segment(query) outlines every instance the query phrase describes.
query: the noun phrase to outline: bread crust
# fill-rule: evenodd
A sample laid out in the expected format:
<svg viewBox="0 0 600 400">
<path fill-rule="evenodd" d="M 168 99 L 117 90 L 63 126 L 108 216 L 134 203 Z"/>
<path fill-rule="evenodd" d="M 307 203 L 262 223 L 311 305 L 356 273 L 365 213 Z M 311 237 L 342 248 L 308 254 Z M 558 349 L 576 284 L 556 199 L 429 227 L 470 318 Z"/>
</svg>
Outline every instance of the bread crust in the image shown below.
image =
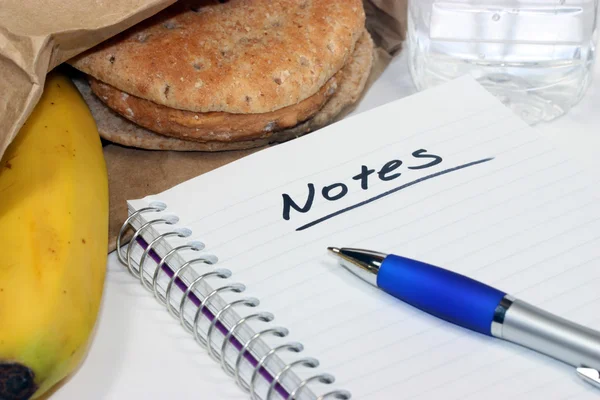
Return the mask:
<svg viewBox="0 0 600 400">
<path fill-rule="evenodd" d="M 175 4 L 124 32 L 77 56 L 69 61 L 72 66 L 126 93 L 172 108 L 196 112 L 267 113 L 296 104 L 316 94 L 347 62 L 364 27 L 365 13 L 361 0 L 230 0 L 226 2 L 178 0 Z"/>
</svg>

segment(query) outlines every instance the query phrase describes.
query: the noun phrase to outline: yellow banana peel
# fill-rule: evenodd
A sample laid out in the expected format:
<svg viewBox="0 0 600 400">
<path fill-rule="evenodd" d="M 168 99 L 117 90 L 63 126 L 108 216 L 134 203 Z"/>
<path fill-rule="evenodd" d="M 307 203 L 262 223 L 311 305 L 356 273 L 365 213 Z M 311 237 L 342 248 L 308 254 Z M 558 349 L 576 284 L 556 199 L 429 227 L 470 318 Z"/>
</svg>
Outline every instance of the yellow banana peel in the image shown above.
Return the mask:
<svg viewBox="0 0 600 400">
<path fill-rule="evenodd" d="M 42 97 L 30 116 L 0 161 L 0 399 L 16 400 L 38 398 L 75 370 L 82 360 L 91 341 L 103 292 L 108 248 L 108 178 L 101 143 L 95 122 L 86 104 L 73 84 L 65 75 L 53 71 L 47 77 Z"/>
</svg>

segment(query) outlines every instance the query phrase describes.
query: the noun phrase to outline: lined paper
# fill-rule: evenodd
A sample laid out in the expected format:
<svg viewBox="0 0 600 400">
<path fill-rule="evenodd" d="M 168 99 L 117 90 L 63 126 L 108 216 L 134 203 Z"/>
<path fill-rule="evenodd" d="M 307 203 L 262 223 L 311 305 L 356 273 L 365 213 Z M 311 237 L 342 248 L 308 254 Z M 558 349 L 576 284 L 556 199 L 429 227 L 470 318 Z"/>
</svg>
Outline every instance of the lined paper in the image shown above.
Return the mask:
<svg viewBox="0 0 600 400">
<path fill-rule="evenodd" d="M 289 328 L 290 336 L 269 340 L 274 345 L 296 340 L 305 346 L 303 353 L 281 355 L 287 361 L 306 355 L 320 360 L 319 369 L 293 368 L 301 379 L 321 371 L 335 375 L 336 383 L 320 390 L 347 389 L 356 399 L 481 399 L 593 399 L 599 393 L 576 378 L 572 368 L 514 345 L 473 333 L 425 314 L 358 280 L 340 267 L 327 252 L 327 246 L 360 247 L 412 257 L 471 276 L 557 314 L 600 330 L 600 198 L 594 177 L 526 125 L 472 80 L 466 77 L 341 121 L 314 134 L 262 151 L 163 192 L 129 204 L 138 209 L 158 200 L 168 205 L 164 213 L 178 215 L 180 227 L 192 229 L 194 239 L 206 244 L 205 252 L 219 257 L 217 266 L 233 271 L 230 280 L 246 284 L 244 295 L 260 298 L 259 310 L 272 312 L 276 317 L 271 325 Z M 173 248 L 189 239 L 173 239 Z M 160 234 L 171 227 L 155 227 Z"/>
</svg>

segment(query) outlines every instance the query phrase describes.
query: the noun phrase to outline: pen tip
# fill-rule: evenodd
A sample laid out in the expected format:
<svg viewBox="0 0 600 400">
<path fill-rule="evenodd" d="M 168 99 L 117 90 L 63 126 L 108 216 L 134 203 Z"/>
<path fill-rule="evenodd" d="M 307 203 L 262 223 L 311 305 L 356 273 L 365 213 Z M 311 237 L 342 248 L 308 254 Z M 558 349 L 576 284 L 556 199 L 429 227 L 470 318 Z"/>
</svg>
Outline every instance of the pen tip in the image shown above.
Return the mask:
<svg viewBox="0 0 600 400">
<path fill-rule="evenodd" d="M 328 247 L 328 250 L 336 254 L 338 254 L 340 251 L 340 249 L 336 247 Z"/>
</svg>

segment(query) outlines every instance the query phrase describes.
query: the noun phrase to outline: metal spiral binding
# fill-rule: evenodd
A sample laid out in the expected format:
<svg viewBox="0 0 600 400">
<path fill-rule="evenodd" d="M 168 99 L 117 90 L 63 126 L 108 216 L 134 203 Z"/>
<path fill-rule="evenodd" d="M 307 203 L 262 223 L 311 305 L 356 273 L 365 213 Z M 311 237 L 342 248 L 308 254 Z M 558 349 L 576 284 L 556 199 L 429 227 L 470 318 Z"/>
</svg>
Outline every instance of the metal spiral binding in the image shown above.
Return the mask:
<svg viewBox="0 0 600 400">
<path fill-rule="evenodd" d="M 288 336 L 289 330 L 283 327 L 266 328 L 255 334 L 243 344 L 237 355 L 234 367 L 228 364 L 225 355 L 228 346 L 238 330 L 252 319 L 270 324 L 275 318 L 273 314 L 266 312 L 260 312 L 248 315 L 237 320 L 226 334 L 219 350 L 213 344 L 213 334 L 217 325 L 228 311 L 237 306 L 253 308 L 259 305 L 260 301 L 253 297 L 244 298 L 229 302 L 215 313 L 204 337 L 200 335 L 199 326 L 203 313 L 213 297 L 222 292 L 242 293 L 247 288 L 242 283 L 236 283 L 220 287 L 205 296 L 196 310 L 192 324 L 185 319 L 184 310 L 189 297 L 201 282 L 210 277 L 224 279 L 231 278 L 232 272 L 226 269 L 219 269 L 202 274 L 195 279 L 185 290 L 177 308 L 170 304 L 174 282 L 189 268 L 195 264 L 214 264 L 208 257 L 198 257 L 186 262 L 174 271 L 168 282 L 164 296 L 159 292 L 158 281 L 160 274 L 168 259 L 184 250 L 201 251 L 205 246 L 201 243 L 191 243 L 173 248 L 161 258 L 150 280 L 144 277 L 146 260 L 159 242 L 175 236 L 182 238 L 190 236 L 184 232 L 171 231 L 159 235 L 149 243 L 140 257 L 138 269 L 134 267 L 131 259 L 133 247 L 144 231 L 154 225 L 161 224 L 173 225 L 178 221 L 173 218 L 158 218 L 144 223 L 134 233 L 127 246 L 125 255 L 122 251 L 123 236 L 128 227 L 134 229 L 132 221 L 143 213 L 164 211 L 166 206 L 152 205 L 133 212 L 124 222 L 117 238 L 117 255 L 119 260 L 135 278 L 139 279 L 142 286 L 153 293 L 158 302 L 166 307 L 168 312 L 181 323 L 185 330 L 192 333 L 195 339 L 207 352 L 211 358 L 220 363 L 223 370 L 234 379 L 238 386 L 248 393 L 251 400 L 258 400 L 256 388 L 258 374 L 270 358 L 283 351 L 300 353 L 305 349 L 301 343 L 291 342 L 274 347 L 260 358 L 252 371 L 249 383 L 244 382 L 240 375 L 243 357 L 261 337 L 270 335 L 282 338 Z M 319 361 L 311 357 L 305 357 L 289 363 L 275 373 L 266 393 L 266 400 L 272 400 L 277 386 L 284 375 L 297 366 L 315 368 L 319 366 Z M 335 379 L 332 375 L 325 373 L 312 376 L 299 383 L 287 396 L 285 400 L 297 400 L 302 391 L 310 384 L 314 382 L 328 385 L 334 383 Z M 319 396 L 316 400 L 336 399 L 341 400 L 351 400 L 351 394 L 345 390 L 334 390 Z"/>
<path fill-rule="evenodd" d="M 275 354 L 280 351 L 285 350 L 291 351 L 297 353 L 303 351 L 304 347 L 301 343 L 293 343 L 283 344 L 272 349 L 259 360 L 257 365 L 254 369 L 250 381 L 250 396 L 252 400 L 256 400 L 256 394 L 255 389 L 256 379 L 258 375 L 258 372 L 263 365 L 269 358 Z"/>
<path fill-rule="evenodd" d="M 208 329 L 207 334 L 207 349 L 210 356 L 216 361 L 221 362 L 221 354 L 215 350 L 212 344 L 212 334 L 216 326 L 217 322 L 219 322 L 222 315 L 229 309 L 236 305 L 241 304 L 250 307 L 255 307 L 259 305 L 259 300 L 255 298 L 245 298 L 231 302 L 222 308 L 215 316 Z M 195 326 L 197 326 L 195 321 Z"/>
<path fill-rule="evenodd" d="M 144 272 L 145 272 L 144 268 L 145 262 L 151 250 L 153 250 L 153 246 L 160 241 L 170 236 L 185 237 L 183 234 L 176 232 L 167 232 L 159 236 L 151 242 L 148 245 L 146 249 L 143 253 L 140 259 L 139 263 L 140 281 L 143 287 L 145 287 L 148 291 L 153 292 L 152 282 L 148 285 L 149 281 L 144 278 Z"/>
<path fill-rule="evenodd" d="M 250 392 L 250 386 L 248 385 L 241 379 L 240 372 L 242 358 L 254 342 L 258 340 L 263 336 L 267 335 L 273 335 L 277 337 L 286 337 L 289 333 L 288 329 L 281 327 L 276 327 L 274 328 L 269 328 L 261 331 L 257 333 L 251 338 L 245 342 L 241 349 L 238 353 L 235 364 L 235 368 L 234 375 L 236 383 L 246 391 Z"/>
<path fill-rule="evenodd" d="M 266 312 L 261 312 L 259 313 L 255 313 L 242 318 L 236 322 L 227 334 L 221 346 L 221 366 L 224 371 L 232 377 L 236 375 L 236 370 L 228 365 L 226 362 L 224 355 L 227 347 L 230 342 L 232 336 L 234 336 L 239 327 L 251 320 L 258 320 L 264 322 L 270 322 L 274 320 L 274 315 L 270 313 Z"/>
<path fill-rule="evenodd" d="M 138 210 L 131 214 L 124 222 L 117 237 L 116 244 L 117 255 L 120 262 L 128 267 L 126 258 L 123 256 L 121 251 L 122 245 L 121 245 L 123 234 L 124 236 L 125 231 L 128 227 L 132 227 L 131 223 L 134 219 L 134 218 L 143 213 L 148 212 L 159 212 L 165 210 L 161 208 L 154 206 L 148 206 L 150 207 L 145 207 Z M 130 249 L 128 246 L 128 252 Z M 133 242 L 133 240 L 130 241 Z"/>
</svg>

